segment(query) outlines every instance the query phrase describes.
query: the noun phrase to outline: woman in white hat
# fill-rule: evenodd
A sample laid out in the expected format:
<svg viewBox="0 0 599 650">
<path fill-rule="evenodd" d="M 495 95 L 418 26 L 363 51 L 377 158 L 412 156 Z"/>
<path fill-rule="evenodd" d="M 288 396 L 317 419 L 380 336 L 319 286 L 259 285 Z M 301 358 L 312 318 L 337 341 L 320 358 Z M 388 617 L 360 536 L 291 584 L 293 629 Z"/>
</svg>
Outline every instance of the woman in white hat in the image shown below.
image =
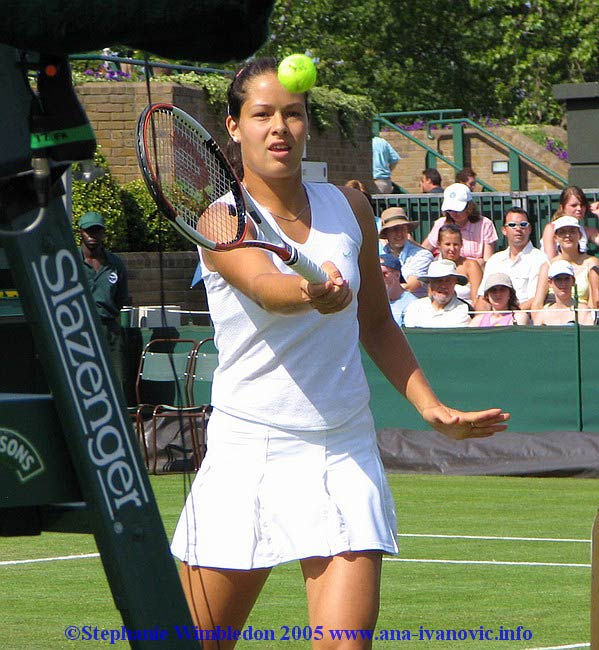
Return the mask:
<svg viewBox="0 0 599 650">
<path fill-rule="evenodd" d="M 551 263 L 560 260 L 568 262 L 573 268 L 579 305 L 584 308 L 596 308 L 599 301 L 599 259 L 580 250 L 580 245 L 584 232 L 584 228 L 576 217 L 570 216 L 562 216 L 552 223 L 554 230 L 554 240 L 559 247 L 560 253 L 552 259 Z M 545 263 L 540 270 L 536 294 L 532 305 L 533 309 L 542 309 L 545 302 L 553 302 L 553 294 L 548 279 L 549 263 Z"/>
<path fill-rule="evenodd" d="M 559 253 L 558 246 L 554 237 L 554 231 L 555 221 L 564 216 L 571 216 L 576 218 L 580 222 L 583 227 L 582 236 L 580 244 L 580 248 L 582 252 L 586 252 L 588 239 L 599 245 L 599 229 L 584 224 L 584 219 L 589 211 L 594 212 L 594 208 L 598 207 L 596 203 L 591 206 L 584 192 L 580 187 L 572 185 L 565 188 L 561 193 L 559 201 L 559 206 L 552 218 L 552 221 L 545 226 L 542 237 L 542 249 L 550 259 Z"/>
<path fill-rule="evenodd" d="M 441 207 L 442 217 L 436 220 L 430 232 L 421 245 L 433 252 L 438 249 L 438 233 L 441 227 L 447 223 L 455 223 L 461 230 L 463 239 L 462 254 L 466 258 L 476 260 L 482 267 L 487 259 L 493 254 L 498 237 L 492 221 L 486 217 L 480 215 L 478 207 L 472 199 L 472 194 L 468 186 L 458 182 L 447 187 L 444 191 L 444 199 Z"/>
<path fill-rule="evenodd" d="M 560 259 L 552 263 L 548 271 L 548 281 L 555 297 L 555 302 L 546 306 L 542 309 L 533 313 L 532 318 L 534 325 L 573 325 L 577 322 L 582 325 L 593 325 L 595 319 L 593 310 L 582 310 L 576 313 L 572 294 L 575 283 L 575 274 L 572 265 L 564 260 Z"/>
<path fill-rule="evenodd" d="M 529 325 L 529 318 L 527 313 L 520 310 L 515 290 L 510 277 L 503 273 L 494 273 L 487 278 L 484 288 L 484 299 L 491 305 L 491 310 L 476 315 L 470 322 L 469 327 L 489 327 L 515 325 Z"/>
</svg>

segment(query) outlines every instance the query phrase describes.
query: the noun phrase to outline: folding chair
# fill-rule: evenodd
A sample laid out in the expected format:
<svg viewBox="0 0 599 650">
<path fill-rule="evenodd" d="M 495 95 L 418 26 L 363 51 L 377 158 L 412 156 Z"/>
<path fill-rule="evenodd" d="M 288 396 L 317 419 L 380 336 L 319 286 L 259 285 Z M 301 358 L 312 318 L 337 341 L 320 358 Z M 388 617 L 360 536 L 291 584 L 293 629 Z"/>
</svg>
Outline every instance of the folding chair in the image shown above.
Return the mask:
<svg viewBox="0 0 599 650">
<path fill-rule="evenodd" d="M 195 445 L 199 452 L 200 463 L 205 455 L 206 449 L 206 428 L 211 410 L 211 392 L 213 376 L 218 364 L 218 355 L 212 336 L 199 342 L 196 349 L 187 387 L 188 402 L 193 408 L 198 409 L 192 430 L 192 434 L 195 439 Z"/>
<path fill-rule="evenodd" d="M 198 470 L 205 455 L 206 449 L 206 426 L 211 413 L 210 397 L 213 375 L 218 363 L 217 353 L 211 336 L 199 342 L 193 356 L 187 376 L 186 389 L 186 398 L 189 406 L 178 410 L 178 416 L 188 418 L 192 445 L 191 450 L 182 444 L 170 443 L 164 448 L 168 456 L 163 471 L 189 471 L 188 454 L 193 453 L 193 469 Z M 168 405 L 158 405 L 155 410 L 156 416 L 173 417 L 175 413 L 170 414 Z"/>
<path fill-rule="evenodd" d="M 156 474 L 158 446 L 157 448 L 157 417 L 161 412 L 169 410 L 177 415 L 188 406 L 188 393 L 186 387 L 190 370 L 192 366 L 197 344 L 194 339 L 153 339 L 145 346 L 141 354 L 136 381 L 136 406 L 129 409 L 130 414 L 134 420 L 136 435 L 143 452 L 146 466 L 150 471 L 150 460 L 145 432 L 146 422 L 151 421 L 150 442 L 153 454 L 151 471 Z"/>
</svg>

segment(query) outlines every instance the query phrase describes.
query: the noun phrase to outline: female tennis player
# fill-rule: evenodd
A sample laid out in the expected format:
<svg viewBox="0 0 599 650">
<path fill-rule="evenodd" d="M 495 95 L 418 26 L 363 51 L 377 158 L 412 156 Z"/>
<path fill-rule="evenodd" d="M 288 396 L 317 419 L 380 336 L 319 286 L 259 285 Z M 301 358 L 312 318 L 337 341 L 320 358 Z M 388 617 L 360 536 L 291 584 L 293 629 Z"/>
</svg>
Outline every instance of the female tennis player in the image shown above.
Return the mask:
<svg viewBox="0 0 599 650">
<path fill-rule="evenodd" d="M 241 249 L 224 252 L 200 251 L 220 362 L 214 377 L 207 454 L 195 479 L 173 538 L 172 551 L 182 561 L 181 575 L 190 608 L 200 629 L 242 629 L 273 565 L 299 559 L 307 593 L 309 617 L 315 647 L 369 648 L 368 640 L 332 641 L 327 629 L 373 629 L 377 621 L 382 554 L 397 552 L 394 506 L 377 449 L 374 423 L 369 408 L 369 390 L 360 358 L 359 341 L 390 381 L 417 409 L 425 421 L 450 438 L 486 437 L 505 429 L 509 415 L 497 408 L 475 412 L 460 412 L 440 403 L 421 371 L 400 328 L 392 318 L 379 263 L 377 234 L 371 206 L 361 192 L 328 184 L 301 182 L 301 161 L 308 133 L 307 96 L 289 92 L 278 82 L 276 60 L 258 59 L 241 69 L 230 86 L 226 127 L 241 156 L 244 185 L 269 223 L 329 274 L 325 283 L 310 283 L 261 249 Z M 234 640 L 204 641 L 204 648 L 232 648 Z"/>
</svg>

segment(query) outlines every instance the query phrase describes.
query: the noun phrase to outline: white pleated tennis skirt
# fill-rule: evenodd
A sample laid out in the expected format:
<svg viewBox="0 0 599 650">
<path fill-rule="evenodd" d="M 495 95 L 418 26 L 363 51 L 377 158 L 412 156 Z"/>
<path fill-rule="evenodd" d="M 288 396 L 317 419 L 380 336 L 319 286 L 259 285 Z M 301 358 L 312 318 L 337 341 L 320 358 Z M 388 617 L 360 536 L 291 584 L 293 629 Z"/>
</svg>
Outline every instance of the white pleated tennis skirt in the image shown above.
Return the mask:
<svg viewBox="0 0 599 650">
<path fill-rule="evenodd" d="M 208 428 L 208 452 L 193 483 L 174 535 L 171 548 L 174 556 L 194 566 L 236 569 L 266 568 L 285 562 L 315 556 L 327 557 L 347 551 L 379 550 L 388 553 L 397 553 L 396 518 L 393 502 L 377 447 L 374 423 L 369 409 L 365 409 L 360 415 L 339 429 L 310 432 L 287 431 L 238 419 L 218 411 L 212 413 Z"/>
</svg>

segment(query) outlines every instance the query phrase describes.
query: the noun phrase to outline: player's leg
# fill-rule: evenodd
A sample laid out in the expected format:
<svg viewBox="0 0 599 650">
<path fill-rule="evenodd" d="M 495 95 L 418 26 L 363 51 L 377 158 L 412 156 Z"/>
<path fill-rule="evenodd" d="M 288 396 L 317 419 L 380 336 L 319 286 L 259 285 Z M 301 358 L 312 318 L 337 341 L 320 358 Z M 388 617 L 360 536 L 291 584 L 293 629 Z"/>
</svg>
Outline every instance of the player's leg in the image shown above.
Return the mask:
<svg viewBox="0 0 599 650">
<path fill-rule="evenodd" d="M 366 631 L 375 629 L 379 608 L 382 553 L 377 551 L 366 551 L 362 552 L 348 552 L 326 558 L 309 558 L 301 561 L 307 592 L 310 624 L 313 630 L 322 625 L 323 639 L 313 641 L 313 646 L 321 650 L 329 648 L 359 650 L 371 648 L 373 642 L 368 637 L 368 633 L 360 634 L 360 630 Z M 352 630 L 345 638 L 333 639 L 329 630 Z"/>
<path fill-rule="evenodd" d="M 246 620 L 270 572 L 270 569 L 236 570 L 215 569 L 190 566 L 182 562 L 180 572 L 183 587 L 194 622 L 201 630 L 213 630 L 218 626 L 225 629 L 229 626 L 234 630 L 242 630 Z M 234 647 L 235 641 L 231 639 L 222 639 L 218 640 L 202 640 L 203 650 L 226 650 Z"/>
</svg>

